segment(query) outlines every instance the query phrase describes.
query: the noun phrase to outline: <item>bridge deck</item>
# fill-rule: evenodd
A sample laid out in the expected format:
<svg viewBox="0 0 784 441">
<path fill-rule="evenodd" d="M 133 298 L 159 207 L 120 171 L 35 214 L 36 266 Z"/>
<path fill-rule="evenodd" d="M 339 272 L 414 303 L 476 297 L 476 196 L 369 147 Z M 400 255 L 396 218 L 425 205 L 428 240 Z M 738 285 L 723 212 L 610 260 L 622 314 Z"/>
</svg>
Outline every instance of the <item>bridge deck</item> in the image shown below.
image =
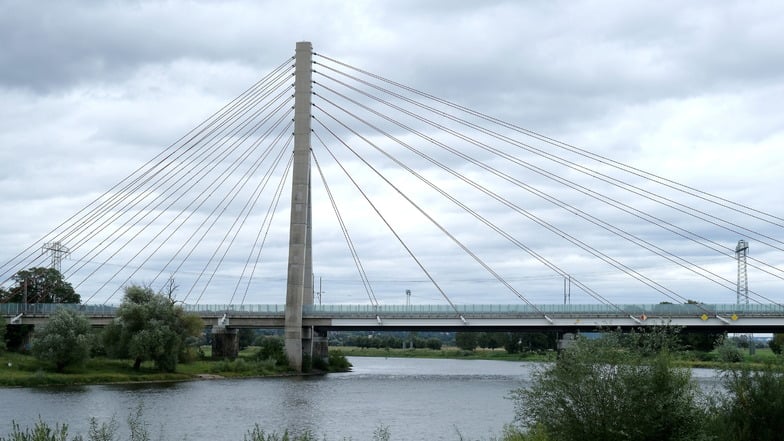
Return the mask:
<svg viewBox="0 0 784 441">
<path fill-rule="evenodd" d="M 329 329 L 418 329 L 449 330 L 472 329 L 569 329 L 624 328 L 668 324 L 690 328 L 721 329 L 731 332 L 767 332 L 784 331 L 784 306 L 776 304 L 767 305 L 723 304 L 704 305 L 644 304 L 611 306 L 595 304 L 565 305 L 539 305 L 535 308 L 528 305 L 496 305 L 459 305 L 454 309 L 445 305 L 385 305 L 376 307 L 369 305 L 308 305 L 303 308 L 303 325 Z M 283 327 L 284 305 L 267 305 L 183 305 L 186 311 L 197 314 L 209 323 L 214 323 L 225 314 L 230 327 Z M 116 316 L 117 305 L 18 304 L 2 304 L 0 314 L 21 324 L 43 324 L 56 309 L 65 307 L 82 311 L 96 327 L 106 325 Z"/>
</svg>

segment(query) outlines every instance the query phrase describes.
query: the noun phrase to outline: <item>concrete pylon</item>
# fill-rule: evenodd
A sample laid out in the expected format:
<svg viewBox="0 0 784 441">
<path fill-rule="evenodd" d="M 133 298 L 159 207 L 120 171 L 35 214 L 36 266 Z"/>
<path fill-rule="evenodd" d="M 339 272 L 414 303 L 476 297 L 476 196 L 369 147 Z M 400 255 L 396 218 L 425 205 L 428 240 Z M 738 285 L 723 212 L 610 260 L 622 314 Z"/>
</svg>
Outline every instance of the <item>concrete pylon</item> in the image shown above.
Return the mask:
<svg viewBox="0 0 784 441">
<path fill-rule="evenodd" d="M 299 371 L 302 371 L 303 349 L 302 308 L 304 300 L 313 301 L 311 234 L 310 167 L 311 127 L 312 65 L 312 46 L 310 42 L 298 42 L 296 45 L 295 60 L 294 151 L 292 175 L 292 189 L 290 219 L 290 232 L 285 317 L 285 348 L 291 367 Z"/>
</svg>

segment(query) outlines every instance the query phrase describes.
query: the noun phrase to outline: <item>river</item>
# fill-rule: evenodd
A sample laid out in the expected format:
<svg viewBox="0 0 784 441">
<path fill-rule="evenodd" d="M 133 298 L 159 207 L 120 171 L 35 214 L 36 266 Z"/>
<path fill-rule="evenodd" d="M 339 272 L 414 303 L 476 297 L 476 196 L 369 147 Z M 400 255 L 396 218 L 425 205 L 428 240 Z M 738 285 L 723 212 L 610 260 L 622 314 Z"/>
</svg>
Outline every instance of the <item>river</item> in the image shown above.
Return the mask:
<svg viewBox="0 0 784 441">
<path fill-rule="evenodd" d="M 230 380 L 224 379 L 173 383 L 87 386 L 63 388 L 0 389 L 0 436 L 10 433 L 12 420 L 30 428 L 40 418 L 47 423 L 67 422 L 71 434 L 86 434 L 90 416 L 106 423 L 113 417 L 120 423 L 120 435 L 124 440 L 128 435 L 126 419 L 140 404 L 153 439 L 178 440 L 240 440 L 257 422 L 267 433 L 288 430 L 295 434 L 309 429 L 318 439 L 359 441 L 372 439 L 374 431 L 382 426 L 388 427 L 392 440 L 428 440 L 487 439 L 500 434 L 502 427 L 513 420 L 513 402 L 505 398 L 511 390 L 526 385 L 538 364 L 505 361 L 375 358 L 352 357 L 353 372 L 321 376 Z M 695 370 L 694 375 L 703 386 L 715 384 L 715 371 Z"/>
</svg>

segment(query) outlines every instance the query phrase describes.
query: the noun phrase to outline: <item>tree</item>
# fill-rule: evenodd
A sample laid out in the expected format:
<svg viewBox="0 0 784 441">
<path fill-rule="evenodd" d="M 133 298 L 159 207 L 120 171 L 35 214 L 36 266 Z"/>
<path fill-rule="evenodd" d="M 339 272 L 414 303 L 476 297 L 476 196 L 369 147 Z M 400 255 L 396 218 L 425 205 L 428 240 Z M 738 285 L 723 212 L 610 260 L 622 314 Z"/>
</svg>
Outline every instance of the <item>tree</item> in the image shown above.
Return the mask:
<svg viewBox="0 0 784 441">
<path fill-rule="evenodd" d="M 673 368 L 666 348 L 658 354 L 646 357 L 622 344 L 618 335 L 611 334 L 597 340 L 580 339 L 565 351 L 556 363 L 534 374 L 532 385 L 526 389 L 519 389 L 513 392 L 516 420 L 521 426 L 542 428 L 551 441 L 591 440 L 614 441 L 636 440 L 643 441 L 690 440 L 703 438 L 704 430 L 701 424 L 705 417 L 698 399 L 698 388 L 688 369 Z"/>
<path fill-rule="evenodd" d="M 125 288 L 125 295 L 114 322 L 107 327 L 104 334 L 104 344 L 109 355 L 121 358 L 129 357 L 134 359 L 133 369 L 140 370 L 141 363 L 146 360 L 152 360 L 159 369 L 170 372 L 175 371 L 178 362 L 187 349 L 186 341 L 200 335 L 204 324 L 199 317 L 185 313 L 181 306 L 177 306 L 164 295 L 155 293 L 149 288 L 132 285 Z"/>
<path fill-rule="evenodd" d="M 70 309 L 61 308 L 51 315 L 49 320 L 45 326 L 35 334 L 32 347 L 32 352 L 35 357 L 43 361 L 54 363 L 56 372 L 62 372 L 65 367 L 72 365 L 81 365 L 89 358 L 90 348 L 89 340 L 90 326 L 89 321 L 82 315 Z"/>
<path fill-rule="evenodd" d="M 470 332 L 457 332 L 455 336 L 455 340 L 457 347 L 463 350 L 469 351 L 473 351 L 477 346 L 478 342 L 476 333 Z"/>
<path fill-rule="evenodd" d="M 5 292 L 0 291 L 0 301 L 10 303 L 24 303 L 26 298 L 26 303 L 80 303 L 80 296 L 74 290 L 71 284 L 65 281 L 59 271 L 52 268 L 35 267 L 17 272 L 13 277 L 15 285 Z"/>
<path fill-rule="evenodd" d="M 6 342 L 5 337 L 7 325 L 4 318 L 0 318 L 0 354 L 4 352 L 6 348 Z"/>
<path fill-rule="evenodd" d="M 477 342 L 480 347 L 489 349 L 493 350 L 498 347 L 502 346 L 506 338 L 505 334 L 501 333 L 483 332 L 478 334 L 477 338 Z"/>
<path fill-rule="evenodd" d="M 776 333 L 778 334 L 773 334 L 772 338 L 768 344 L 771 350 L 776 354 L 781 354 L 784 347 L 784 334 Z"/>
</svg>

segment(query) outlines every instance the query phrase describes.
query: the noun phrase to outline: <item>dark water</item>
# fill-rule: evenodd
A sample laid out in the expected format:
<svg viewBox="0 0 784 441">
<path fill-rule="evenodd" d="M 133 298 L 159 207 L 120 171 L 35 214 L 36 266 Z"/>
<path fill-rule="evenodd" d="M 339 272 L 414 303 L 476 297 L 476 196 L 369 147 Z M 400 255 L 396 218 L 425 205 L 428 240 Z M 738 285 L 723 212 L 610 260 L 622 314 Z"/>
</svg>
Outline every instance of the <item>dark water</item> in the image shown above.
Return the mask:
<svg viewBox="0 0 784 441">
<path fill-rule="evenodd" d="M 378 427 L 388 426 L 392 440 L 434 440 L 487 439 L 500 434 L 503 426 L 513 419 L 513 403 L 504 397 L 512 390 L 526 384 L 536 363 L 469 360 L 443 360 L 379 358 L 350 358 L 355 367 L 352 373 L 332 374 L 322 377 L 199 381 L 169 384 L 88 386 L 72 388 L 0 389 L 0 435 L 9 434 L 12 419 L 24 426 L 32 426 L 39 417 L 46 422 L 68 422 L 71 434 L 86 434 L 89 417 L 95 417 L 100 421 L 119 420 L 122 439 L 128 438 L 126 418 L 141 403 L 153 439 L 180 440 L 240 440 L 256 422 L 267 432 L 300 432 L 307 430 L 331 441 L 347 439 L 370 440 Z"/>
</svg>

